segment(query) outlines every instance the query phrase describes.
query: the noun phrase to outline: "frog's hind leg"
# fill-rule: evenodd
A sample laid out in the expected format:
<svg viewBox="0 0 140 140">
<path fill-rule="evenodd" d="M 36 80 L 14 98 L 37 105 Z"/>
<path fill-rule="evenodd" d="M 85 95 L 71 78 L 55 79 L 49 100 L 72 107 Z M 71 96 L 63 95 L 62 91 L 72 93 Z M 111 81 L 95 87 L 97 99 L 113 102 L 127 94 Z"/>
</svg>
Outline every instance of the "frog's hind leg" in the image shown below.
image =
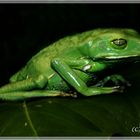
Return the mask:
<svg viewBox="0 0 140 140">
<path fill-rule="evenodd" d="M 65 97 L 77 97 L 76 94 L 65 93 L 61 91 L 53 90 L 36 90 L 32 91 L 15 91 L 6 93 L 0 94 L 0 99 L 4 100 L 13 101 L 23 100 L 32 98 L 41 97 L 54 97 L 58 96 Z"/>
<path fill-rule="evenodd" d="M 47 78 L 43 77 L 45 76 L 39 75 L 38 77 L 34 78 L 30 78 L 23 80 L 10 83 L 1 87 L 0 90 L 0 94 L 9 92 L 18 91 L 24 91 L 33 89 L 37 88 L 38 89 L 42 89 L 47 83 Z"/>
<path fill-rule="evenodd" d="M 1 87 L 0 90 L 0 99 L 4 100 L 8 100 L 12 101 L 17 100 L 22 100 L 31 98 L 40 97 L 52 97 L 59 96 L 64 97 L 69 96 L 76 97 L 76 95 L 74 94 L 65 93 L 61 91 L 53 90 L 43 90 L 43 88 L 44 87 L 47 85 L 47 79 L 43 76 L 41 75 L 35 78 L 29 78 L 21 81 L 13 82 Z M 42 89 L 42 90 L 34 90 L 36 89 Z"/>
</svg>

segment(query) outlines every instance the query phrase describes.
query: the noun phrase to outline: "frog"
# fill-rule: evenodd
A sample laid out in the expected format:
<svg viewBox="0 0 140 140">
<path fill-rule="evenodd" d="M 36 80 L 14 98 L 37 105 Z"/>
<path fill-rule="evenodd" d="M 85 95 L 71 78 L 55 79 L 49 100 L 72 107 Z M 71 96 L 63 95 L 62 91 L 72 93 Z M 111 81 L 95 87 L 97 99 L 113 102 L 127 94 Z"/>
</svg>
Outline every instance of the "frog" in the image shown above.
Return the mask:
<svg viewBox="0 0 140 140">
<path fill-rule="evenodd" d="M 0 88 L 0 99 L 3 100 L 14 101 L 30 99 L 34 98 L 57 97 L 72 97 L 76 98 L 78 95 L 82 95 L 84 97 L 91 97 L 89 96 L 108 94 L 115 93 L 119 93 L 124 91 L 124 86 L 119 85 L 120 82 L 129 85 L 128 81 L 121 75 L 116 74 L 107 76 L 103 79 L 97 82 L 91 82 L 96 80 L 96 73 L 109 69 L 121 63 L 121 64 L 138 61 L 140 60 L 140 37 L 139 33 L 135 30 L 130 28 L 98 28 L 92 30 L 86 31 L 72 35 L 67 36 L 49 45 L 41 50 L 29 60 L 25 66 L 21 68 L 18 72 L 11 76 L 8 83 Z M 105 86 L 108 81 L 113 80 L 114 85 L 110 86 Z M 90 83 L 90 85 L 87 84 Z"/>
</svg>

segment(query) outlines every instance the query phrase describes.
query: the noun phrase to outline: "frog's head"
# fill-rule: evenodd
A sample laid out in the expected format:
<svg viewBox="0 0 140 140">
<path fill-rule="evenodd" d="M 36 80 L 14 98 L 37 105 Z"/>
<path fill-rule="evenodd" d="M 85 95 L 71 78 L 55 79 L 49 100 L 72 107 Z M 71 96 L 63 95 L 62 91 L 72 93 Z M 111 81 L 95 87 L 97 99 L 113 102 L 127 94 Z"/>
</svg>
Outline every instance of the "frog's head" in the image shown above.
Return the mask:
<svg viewBox="0 0 140 140">
<path fill-rule="evenodd" d="M 117 62 L 121 60 L 125 61 L 126 59 L 129 60 L 134 60 L 134 58 L 139 58 L 140 56 L 140 36 L 135 30 L 129 29 L 106 29 L 102 30 L 98 30 L 95 40 L 88 42 L 92 44 L 89 50 L 89 56 L 95 60 L 102 59 L 100 60 L 113 61 L 117 61 Z"/>
</svg>

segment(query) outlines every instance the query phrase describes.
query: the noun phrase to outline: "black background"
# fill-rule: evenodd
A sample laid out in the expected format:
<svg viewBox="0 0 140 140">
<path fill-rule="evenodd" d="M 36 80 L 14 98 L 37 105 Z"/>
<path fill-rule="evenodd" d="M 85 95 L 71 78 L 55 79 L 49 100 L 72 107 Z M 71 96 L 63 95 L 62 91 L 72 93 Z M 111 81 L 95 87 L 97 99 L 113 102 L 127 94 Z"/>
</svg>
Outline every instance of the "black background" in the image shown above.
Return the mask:
<svg viewBox="0 0 140 140">
<path fill-rule="evenodd" d="M 41 49 L 46 46 L 55 41 L 67 35 L 71 35 L 80 32 L 97 28 L 104 27 L 114 27 L 131 28 L 135 29 L 140 33 L 140 20 L 139 22 L 140 15 L 139 10 L 140 12 L 140 4 L 98 4 L 94 3 L 86 4 L 85 3 L 81 4 L 53 4 L 47 3 L 45 4 L 0 4 L 0 85 L 7 83 L 10 76 L 20 69 L 21 67 L 25 65 L 28 60 Z"/>
</svg>

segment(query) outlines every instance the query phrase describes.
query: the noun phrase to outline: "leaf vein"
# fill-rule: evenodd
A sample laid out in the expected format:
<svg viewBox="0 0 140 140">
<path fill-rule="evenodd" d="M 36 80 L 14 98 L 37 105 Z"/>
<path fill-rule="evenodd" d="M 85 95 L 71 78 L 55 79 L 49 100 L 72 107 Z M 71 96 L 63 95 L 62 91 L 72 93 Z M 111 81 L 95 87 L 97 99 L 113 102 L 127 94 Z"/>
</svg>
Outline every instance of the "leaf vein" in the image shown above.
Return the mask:
<svg viewBox="0 0 140 140">
<path fill-rule="evenodd" d="M 27 106 L 25 101 L 23 102 L 23 106 L 25 114 L 25 115 L 32 130 L 34 134 L 34 136 L 38 136 L 37 131 L 36 131 L 32 122 L 30 116 Z"/>
</svg>

